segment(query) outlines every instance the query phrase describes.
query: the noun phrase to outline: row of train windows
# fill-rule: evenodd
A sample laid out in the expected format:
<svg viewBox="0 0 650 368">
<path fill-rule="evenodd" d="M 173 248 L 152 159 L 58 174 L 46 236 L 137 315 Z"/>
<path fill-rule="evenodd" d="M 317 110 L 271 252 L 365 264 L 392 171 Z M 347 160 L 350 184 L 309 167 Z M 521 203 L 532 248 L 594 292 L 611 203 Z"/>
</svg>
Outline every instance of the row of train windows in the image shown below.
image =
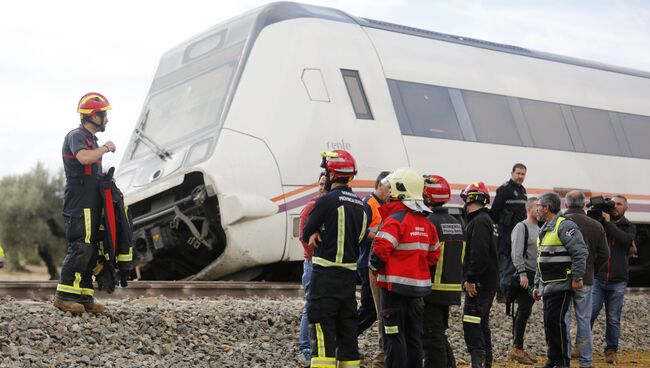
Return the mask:
<svg viewBox="0 0 650 368">
<path fill-rule="evenodd" d="M 650 135 L 650 117 L 594 109 L 492 94 L 393 80 L 387 80 L 402 133 L 408 135 L 531 147 L 650 159 L 650 145 L 647 140 Z"/>
</svg>

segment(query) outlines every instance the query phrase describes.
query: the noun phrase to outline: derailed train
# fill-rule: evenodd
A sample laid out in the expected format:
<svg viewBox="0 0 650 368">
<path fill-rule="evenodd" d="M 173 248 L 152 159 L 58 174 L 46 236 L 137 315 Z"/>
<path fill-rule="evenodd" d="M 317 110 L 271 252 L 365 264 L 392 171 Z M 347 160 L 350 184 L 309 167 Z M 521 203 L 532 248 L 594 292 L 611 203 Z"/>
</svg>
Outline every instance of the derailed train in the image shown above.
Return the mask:
<svg viewBox="0 0 650 368">
<path fill-rule="evenodd" d="M 356 156 L 360 171 L 353 185 L 358 194 L 372 191 L 372 179 L 381 171 L 406 166 L 447 177 L 454 191 L 452 206 L 460 209 L 459 190 L 467 183 L 483 179 L 493 192 L 505 180 L 513 162 L 525 162 L 529 169 L 526 184 L 529 194 L 578 188 L 592 194 L 625 194 L 630 202 L 628 218 L 637 224 L 639 257 L 634 260 L 633 272 L 649 274 L 650 183 L 650 103 L 650 73 L 594 63 L 517 47 L 439 33 L 351 16 L 339 10 L 295 3 L 272 3 L 218 25 L 171 49 L 162 56 L 119 171 L 118 181 L 135 220 L 135 255 L 146 279 L 251 279 L 262 276 L 290 277 L 303 257 L 298 238 L 298 217 L 301 207 L 315 194 L 320 150 L 347 149 Z"/>
</svg>

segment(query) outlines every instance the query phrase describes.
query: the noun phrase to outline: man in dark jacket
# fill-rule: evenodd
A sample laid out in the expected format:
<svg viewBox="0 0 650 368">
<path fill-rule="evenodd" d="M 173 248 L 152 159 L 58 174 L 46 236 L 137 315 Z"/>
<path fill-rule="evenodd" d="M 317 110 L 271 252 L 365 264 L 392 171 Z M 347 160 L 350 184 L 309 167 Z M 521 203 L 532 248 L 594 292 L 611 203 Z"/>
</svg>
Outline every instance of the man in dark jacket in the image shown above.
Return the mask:
<svg viewBox="0 0 650 368">
<path fill-rule="evenodd" d="M 448 213 L 447 208 L 442 206 L 451 199 L 451 189 L 445 178 L 437 175 L 425 176 L 424 200 L 426 205 L 433 211 L 427 218 L 436 228 L 439 238 L 441 253 L 440 260 L 430 270 L 432 282 L 431 293 L 424 298 L 425 306 L 423 343 L 425 368 L 440 368 L 457 367 L 453 351 L 445 333 L 448 327 L 450 305 L 460 305 L 462 286 L 462 255 L 465 249 L 465 237 L 464 230 L 460 221 Z"/>
<path fill-rule="evenodd" d="M 573 295 L 573 305 L 575 312 L 577 326 L 574 350 L 575 355 L 572 351 L 572 358 L 578 358 L 580 367 L 592 367 L 592 336 L 590 323 L 592 308 L 592 288 L 594 277 L 594 270 L 599 268 L 608 260 L 609 252 L 603 227 L 599 222 L 586 215 L 584 211 L 585 197 L 583 192 L 575 190 L 567 193 L 565 197 L 565 201 L 568 208 L 565 213 L 565 217 L 574 221 L 577 225 L 589 250 L 583 281 L 583 288 L 576 290 Z M 566 313 L 567 330 L 570 330 L 571 313 Z M 569 345 L 572 340 L 568 339 Z"/>
<path fill-rule="evenodd" d="M 603 219 L 602 223 L 606 233 L 610 253 L 607 262 L 600 268 L 595 277 L 593 288 L 593 305 L 591 319 L 592 326 L 598 316 L 604 301 L 606 308 L 606 343 L 605 354 L 606 362 L 615 364 L 617 360 L 618 343 L 620 335 L 620 321 L 625 293 L 627 285 L 629 268 L 629 256 L 636 234 L 636 228 L 624 215 L 628 208 L 627 199 L 621 195 L 617 195 L 613 199 L 615 205 L 611 213 L 603 212 Z"/>
<path fill-rule="evenodd" d="M 525 220 L 527 216 L 525 207 L 527 198 L 527 194 L 523 184 L 527 171 L 526 165 L 517 162 L 512 168 L 511 179 L 499 187 L 491 207 L 490 214 L 493 220 L 498 226 L 498 232 L 499 236 L 498 240 L 500 288 L 500 294 L 505 295 L 510 282 L 515 271 L 512 265 L 511 258 L 511 234 L 515 225 L 521 221 Z"/>
<path fill-rule="evenodd" d="M 332 152 L 323 152 L 321 166 L 326 172 L 325 188 L 329 192 L 317 200 L 303 230 L 302 238 L 313 250 L 312 263 L 313 267 L 307 313 L 309 321 L 312 325 L 312 351 L 311 365 L 318 367 L 360 367 L 358 351 L 356 297 L 356 271 L 360 244 L 365 240 L 368 221 L 363 202 L 354 194 L 348 184 L 357 173 L 355 159 L 345 150 L 336 150 Z"/>
<path fill-rule="evenodd" d="M 483 182 L 469 184 L 461 193 L 461 197 L 465 203 L 468 223 L 466 227 L 467 244 L 463 266 L 463 274 L 465 294 L 463 317 L 463 328 L 465 341 L 471 356 L 471 368 L 478 368 L 491 367 L 493 358 L 489 317 L 490 311 L 498 285 L 498 272 L 497 239 L 496 228 L 485 206 L 490 202 L 489 192 Z"/>
</svg>

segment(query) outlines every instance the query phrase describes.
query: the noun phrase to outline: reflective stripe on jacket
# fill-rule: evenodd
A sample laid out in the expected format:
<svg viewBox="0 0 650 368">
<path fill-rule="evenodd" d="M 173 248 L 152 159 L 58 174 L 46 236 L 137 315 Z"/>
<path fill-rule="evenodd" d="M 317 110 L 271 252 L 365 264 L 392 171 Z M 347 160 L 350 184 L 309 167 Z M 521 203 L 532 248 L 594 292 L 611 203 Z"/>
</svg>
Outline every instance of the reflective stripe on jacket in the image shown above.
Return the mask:
<svg viewBox="0 0 650 368">
<path fill-rule="evenodd" d="M 572 263 L 570 255 L 567 249 L 563 244 L 558 235 L 558 231 L 560 224 L 567 218 L 559 216 L 552 231 L 547 231 L 542 238 L 538 238 L 538 270 L 540 274 L 540 278 L 543 283 L 558 282 L 566 281 L 571 273 Z"/>
<path fill-rule="evenodd" d="M 438 262 L 430 269 L 432 282 L 432 291 L 429 300 L 433 300 L 438 305 L 460 305 L 461 300 L 462 280 L 462 263 L 466 245 L 465 240 L 466 238 L 463 227 L 459 220 L 448 214 L 447 208 L 438 207 L 432 209 L 433 213 L 427 218 L 431 223 L 435 225 L 441 246 L 440 249 L 441 253 Z"/>
<path fill-rule="evenodd" d="M 379 268 L 377 278 L 377 286 L 382 287 L 399 294 L 410 296 L 425 296 L 431 292 L 431 278 L 429 268 L 437 262 L 440 256 L 440 244 L 435 226 L 431 224 L 423 214 L 415 212 L 409 209 L 400 202 L 391 202 L 382 207 L 382 224 L 373 242 L 372 249 L 374 255 L 384 266 Z"/>
</svg>

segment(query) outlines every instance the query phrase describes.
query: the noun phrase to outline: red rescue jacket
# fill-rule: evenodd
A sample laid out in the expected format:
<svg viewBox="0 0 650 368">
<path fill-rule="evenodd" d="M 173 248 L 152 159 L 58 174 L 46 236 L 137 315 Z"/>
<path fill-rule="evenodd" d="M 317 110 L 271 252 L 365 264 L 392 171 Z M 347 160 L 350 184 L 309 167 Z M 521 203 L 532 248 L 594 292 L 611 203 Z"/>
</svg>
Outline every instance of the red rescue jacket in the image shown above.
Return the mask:
<svg viewBox="0 0 650 368">
<path fill-rule="evenodd" d="M 371 267 L 378 270 L 377 281 L 378 286 L 399 294 L 418 297 L 428 295 L 431 290 L 431 280 L 429 267 L 435 265 L 440 256 L 440 246 L 436 229 L 427 219 L 425 215 L 411 210 L 400 202 L 391 202 L 379 208 L 383 220 L 372 246 Z"/>
</svg>

